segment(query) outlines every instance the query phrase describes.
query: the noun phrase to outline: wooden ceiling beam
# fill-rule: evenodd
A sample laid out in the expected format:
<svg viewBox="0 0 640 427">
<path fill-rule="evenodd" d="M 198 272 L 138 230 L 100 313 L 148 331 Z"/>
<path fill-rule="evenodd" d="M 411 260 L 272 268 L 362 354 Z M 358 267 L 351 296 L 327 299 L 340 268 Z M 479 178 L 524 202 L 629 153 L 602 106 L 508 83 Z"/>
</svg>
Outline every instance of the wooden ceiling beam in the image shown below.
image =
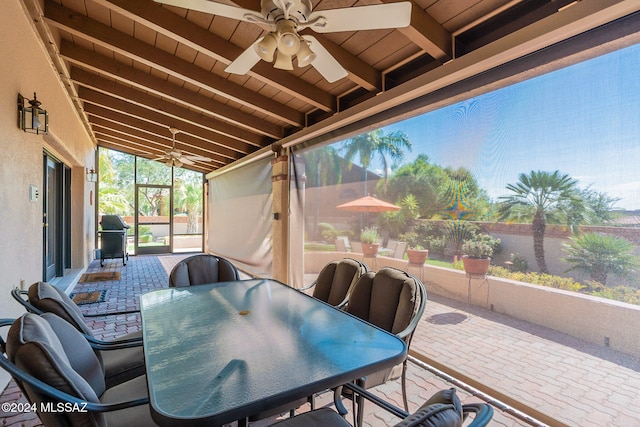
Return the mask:
<svg viewBox="0 0 640 427">
<path fill-rule="evenodd" d="M 172 147 L 172 138 L 165 135 L 166 130 L 158 127 L 158 131 L 163 131 L 163 134 L 158 134 L 131 127 L 102 117 L 93 116 L 91 123 L 92 128 L 95 132 L 99 131 L 111 135 L 117 135 L 134 138 L 139 141 L 146 141 L 150 148 L 154 148 L 157 152 L 164 152 Z M 187 143 L 189 136 L 178 133 L 176 136 L 176 140 L 179 145 L 178 148 L 188 152 L 188 154 L 203 156 L 211 158 L 215 162 L 223 165 L 228 163 L 230 160 L 213 152 Z"/>
<path fill-rule="evenodd" d="M 127 145 L 126 142 L 115 139 L 111 139 L 107 137 L 97 138 L 98 144 L 101 147 L 127 153 L 128 154 L 134 155 L 152 160 L 155 156 L 143 147 L 139 147 L 132 145 Z M 209 165 L 208 168 L 197 163 L 193 165 L 183 165 L 182 168 L 206 174 L 219 167 Z"/>
<path fill-rule="evenodd" d="M 170 10 L 151 0 L 93 0 L 93 1 L 151 29 L 228 65 L 241 54 L 243 50 L 224 39 L 174 13 Z M 335 111 L 337 104 L 336 98 L 330 94 L 300 79 L 285 71 L 277 70 L 270 64 L 261 61 L 247 74 L 294 97 L 325 111 Z"/>
<path fill-rule="evenodd" d="M 412 7 L 411 20 L 409 26 L 405 28 L 399 28 L 398 31 L 402 32 L 406 37 L 432 57 L 443 63 L 451 59 L 453 54 L 451 34 L 430 15 L 412 0 L 408 0 L 413 2 Z M 399 0 L 380 0 L 384 3 L 391 3 L 396 2 Z"/>
<path fill-rule="evenodd" d="M 243 155 L 249 154 L 257 149 L 256 147 L 210 130 L 201 127 L 166 114 L 161 111 L 155 111 L 151 108 L 138 105 L 85 87 L 81 87 L 78 92 L 81 100 L 98 105 L 135 117 L 158 124 L 164 125 L 168 128 L 172 127 L 178 129 L 182 132 L 190 133 L 207 141 L 216 144 Z"/>
<path fill-rule="evenodd" d="M 140 91 L 131 87 L 122 85 L 89 72 L 72 66 L 69 78 L 77 84 L 107 94 L 114 97 L 155 111 L 159 111 L 167 115 L 214 132 L 236 139 L 244 143 L 260 148 L 272 144 L 272 140 L 221 121 L 156 97 Z"/>
<path fill-rule="evenodd" d="M 269 116 L 285 122 L 290 125 L 300 127 L 304 126 L 304 113 L 296 109 L 277 102 L 272 99 L 229 81 L 191 63 L 178 58 L 167 52 L 118 31 L 110 27 L 62 6 L 50 0 L 45 0 L 45 18 L 51 26 L 64 30 L 75 36 L 79 37 L 168 74 L 219 95 Z"/>
<path fill-rule="evenodd" d="M 63 40 L 60 49 L 60 55 L 66 60 L 71 63 L 137 88 L 171 100 L 253 132 L 259 133 L 275 139 L 281 139 L 284 135 L 284 129 L 280 126 L 237 109 L 233 108 L 228 105 L 191 91 L 160 78 L 126 65 L 113 59 L 106 57 Z"/>
<path fill-rule="evenodd" d="M 166 148 L 152 143 L 147 136 L 147 138 L 138 138 L 131 135 L 119 133 L 111 129 L 98 126 L 94 127 L 94 129 L 97 139 L 107 139 L 112 142 L 118 141 L 138 147 L 144 147 L 148 149 L 153 158 L 160 157 L 167 153 L 172 147 L 170 146 Z M 209 165 L 211 168 L 214 161 L 212 157 L 202 154 L 196 154 L 184 146 L 184 144 L 178 142 L 176 145 L 176 149 L 181 150 L 184 155 L 195 155 L 207 157 L 211 159 L 211 161 L 197 161 L 200 163 Z M 216 160 L 216 167 L 222 167 L 227 162 Z"/>
<path fill-rule="evenodd" d="M 226 144 L 210 139 L 210 137 L 216 137 L 220 135 L 214 133 L 178 120 L 172 119 L 159 114 L 159 117 L 154 115 L 144 116 L 136 113 L 143 112 L 141 107 L 137 107 L 131 104 L 128 106 L 122 106 L 123 102 L 112 98 L 118 105 L 114 106 L 115 102 L 111 102 L 106 95 L 84 88 L 80 88 L 79 93 L 81 98 L 84 102 L 84 111 L 88 114 L 94 114 L 112 120 L 155 133 L 162 134 L 156 131 L 155 125 L 164 128 L 166 133 L 169 134 L 169 128 L 173 127 L 179 130 L 184 134 L 188 134 L 193 136 L 201 141 L 200 146 L 204 149 L 208 148 L 212 151 L 232 160 L 236 160 L 251 152 L 256 150 L 252 148 L 250 152 L 242 152 L 232 149 Z"/>
</svg>

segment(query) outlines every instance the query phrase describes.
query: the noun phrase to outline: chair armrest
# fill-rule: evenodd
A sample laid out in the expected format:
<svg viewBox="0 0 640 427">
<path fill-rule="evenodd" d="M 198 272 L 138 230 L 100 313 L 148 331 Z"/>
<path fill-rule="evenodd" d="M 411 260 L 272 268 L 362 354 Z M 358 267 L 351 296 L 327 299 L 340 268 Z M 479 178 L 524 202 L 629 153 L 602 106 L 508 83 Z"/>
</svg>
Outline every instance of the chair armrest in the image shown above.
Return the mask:
<svg viewBox="0 0 640 427">
<path fill-rule="evenodd" d="M 373 394 L 367 390 L 353 383 L 347 383 L 342 386 L 349 389 L 355 394 L 353 395 L 358 394 L 385 410 L 389 412 L 399 418 L 403 419 L 409 416 L 409 413 L 399 408 L 387 401 Z"/>
<path fill-rule="evenodd" d="M 305 287 L 301 288 L 297 289 L 303 292 L 312 288 L 316 286 L 317 282 L 317 280 L 314 280 L 311 284 Z"/>
<path fill-rule="evenodd" d="M 44 313 L 41 310 L 32 305 L 28 300 L 28 291 L 24 290 L 20 290 L 19 288 L 15 287 L 11 292 L 12 297 L 24 307 L 27 311 L 39 315 Z M 99 313 L 91 314 L 87 314 L 83 313 L 84 317 L 92 318 L 108 316 L 115 315 L 134 314 L 139 313 L 139 310 L 129 310 L 127 311 L 118 311 Z"/>
<path fill-rule="evenodd" d="M 133 338 L 121 340 L 107 341 L 100 340 L 93 337 L 89 335 L 83 334 L 83 335 L 88 341 L 92 348 L 99 350 L 116 350 L 141 346 L 143 345 L 142 337 L 138 338 Z"/>
<path fill-rule="evenodd" d="M 27 311 L 39 315 L 44 313 L 28 302 L 28 296 L 27 298 L 28 293 L 26 290 L 22 290 L 16 287 L 10 291 L 13 298 L 23 306 Z"/>
<path fill-rule="evenodd" d="M 463 417 L 466 418 L 470 413 L 474 413 L 475 417 L 468 427 L 480 427 L 488 425 L 491 420 L 493 416 L 494 411 L 492 407 L 488 404 L 475 403 L 477 404 L 463 404 Z"/>
<path fill-rule="evenodd" d="M 48 384 L 25 372 L 10 361 L 6 356 L 6 343 L 0 336 L 0 348 L 2 352 L 0 356 L 0 367 L 9 373 L 15 380 L 27 383 L 37 391 L 59 402 L 67 402 L 78 406 L 84 410 L 96 412 L 105 412 L 119 410 L 149 403 L 149 398 L 145 397 L 123 402 L 105 404 L 87 401 L 68 394 Z M 11 326 L 16 319 L 0 319 L 0 327 Z"/>
<path fill-rule="evenodd" d="M 87 401 L 68 394 L 24 372 L 12 363 L 4 356 L 0 356 L 0 366 L 4 369 L 15 379 L 28 384 L 35 390 L 59 402 L 67 402 L 78 406 L 81 410 L 85 410 L 93 412 L 109 412 L 142 405 L 149 403 L 149 398 L 145 397 L 123 402 L 105 404 Z"/>
<path fill-rule="evenodd" d="M 354 394 L 358 394 L 390 413 L 399 418 L 404 419 L 411 415 L 407 412 L 399 408 L 387 401 L 373 394 L 367 390 L 353 383 L 347 383 L 342 386 L 351 390 Z M 463 419 L 466 419 L 468 415 L 472 413 L 475 414 L 474 418 L 470 424 L 466 427 L 483 427 L 489 424 L 493 416 L 494 410 L 489 404 L 483 403 L 475 403 L 471 404 L 462 404 L 463 414 Z"/>
<path fill-rule="evenodd" d="M 140 312 L 140 310 L 129 310 L 127 311 L 116 311 L 100 313 L 88 314 L 83 313 L 83 317 L 94 318 L 108 316 L 117 315 L 132 314 L 136 314 Z"/>
</svg>

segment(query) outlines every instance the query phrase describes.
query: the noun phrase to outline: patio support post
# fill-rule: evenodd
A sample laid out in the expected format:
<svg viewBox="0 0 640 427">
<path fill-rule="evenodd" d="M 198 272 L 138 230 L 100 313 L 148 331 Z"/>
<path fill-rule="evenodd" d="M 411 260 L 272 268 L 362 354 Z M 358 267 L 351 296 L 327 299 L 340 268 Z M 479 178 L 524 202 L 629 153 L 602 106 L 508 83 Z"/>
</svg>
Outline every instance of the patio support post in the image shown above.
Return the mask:
<svg viewBox="0 0 640 427">
<path fill-rule="evenodd" d="M 272 170 L 273 201 L 272 204 L 272 249 L 273 253 L 272 260 L 272 277 L 287 284 L 288 276 L 289 242 L 288 234 L 289 228 L 289 174 L 288 157 L 276 151 L 276 157 L 271 160 Z"/>
</svg>

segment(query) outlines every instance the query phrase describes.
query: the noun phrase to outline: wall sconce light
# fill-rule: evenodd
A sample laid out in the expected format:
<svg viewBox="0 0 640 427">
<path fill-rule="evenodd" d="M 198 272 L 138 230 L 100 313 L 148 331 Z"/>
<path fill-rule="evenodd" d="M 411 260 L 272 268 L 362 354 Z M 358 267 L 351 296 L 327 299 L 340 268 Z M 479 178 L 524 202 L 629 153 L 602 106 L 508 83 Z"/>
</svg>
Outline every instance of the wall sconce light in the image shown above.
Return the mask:
<svg viewBox="0 0 640 427">
<path fill-rule="evenodd" d="M 19 127 L 26 132 L 34 133 L 38 134 L 42 133 L 44 134 L 48 133 L 48 115 L 47 111 L 41 108 L 41 103 L 37 100 L 35 91 L 32 101 L 19 94 L 17 102 L 18 106 L 18 115 Z"/>
<path fill-rule="evenodd" d="M 97 174 L 94 168 L 90 168 L 92 169 L 87 168 L 86 177 L 87 175 L 87 181 L 90 182 L 97 182 Z"/>
</svg>

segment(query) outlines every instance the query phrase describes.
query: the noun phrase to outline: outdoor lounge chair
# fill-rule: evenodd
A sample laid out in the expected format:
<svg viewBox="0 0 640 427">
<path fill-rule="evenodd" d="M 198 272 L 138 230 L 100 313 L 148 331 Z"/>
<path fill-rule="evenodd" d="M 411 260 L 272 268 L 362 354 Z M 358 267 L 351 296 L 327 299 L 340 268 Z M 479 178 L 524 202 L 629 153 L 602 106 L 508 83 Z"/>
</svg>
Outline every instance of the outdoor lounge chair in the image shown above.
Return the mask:
<svg viewBox="0 0 640 427">
<path fill-rule="evenodd" d="M 390 267 L 384 267 L 377 272 L 369 272 L 363 275 L 355 284 L 349 298 L 346 311 L 383 329 L 395 334 L 404 340 L 409 348 L 416 327 L 425 309 L 427 298 L 426 290 L 422 282 L 418 279 L 401 270 Z M 404 407 L 408 411 L 408 405 L 406 389 L 406 379 L 407 359 L 403 363 L 392 368 L 375 373 L 357 381 L 358 385 L 366 389 L 382 384 L 400 377 L 401 381 Z M 364 401 L 359 397 L 357 404 L 358 409 L 355 414 L 357 427 L 362 425 L 362 408 Z"/>
<path fill-rule="evenodd" d="M 6 319 L 0 321 L 0 326 L 11 326 L 5 342 L 0 338 L 0 346 L 5 355 L 0 355 L 0 366 L 14 378 L 28 400 L 35 408 L 43 426 L 98 426 L 103 427 L 126 426 L 156 426 L 151 417 L 145 375 L 112 387 L 106 387 L 103 368 L 88 343 L 74 327 L 52 313 L 40 315 L 28 313 L 14 321 Z"/>
<path fill-rule="evenodd" d="M 229 261 L 221 257 L 209 254 L 199 254 L 187 258 L 177 263 L 172 270 L 169 277 L 169 287 L 183 287 L 210 283 L 240 280 L 238 269 Z"/>
<path fill-rule="evenodd" d="M 361 276 L 369 270 L 366 264 L 354 259 L 348 258 L 343 258 L 345 259 L 332 261 L 325 265 L 314 282 L 310 285 L 302 290 L 313 289 L 312 296 L 334 306 L 341 307 L 345 305 L 348 299 L 350 292 L 354 285 Z"/>
<path fill-rule="evenodd" d="M 93 345 L 97 355 L 103 362 L 108 386 L 117 384 L 145 374 L 144 356 L 142 345 L 142 332 L 136 332 L 125 335 L 116 340 L 110 341 L 105 341 L 95 338 L 93 331 L 86 325 L 85 316 L 78 306 L 61 290 L 45 282 L 37 282 L 31 285 L 27 293 L 28 299 L 26 301 L 21 297 L 22 293 L 14 288 L 12 294 L 29 312 L 37 314 L 48 313 L 53 313 L 65 320 L 74 327 Z M 108 314 L 122 314 L 131 312 L 113 312 Z"/>
<path fill-rule="evenodd" d="M 488 425 L 493 416 L 493 408 L 487 404 L 462 404 L 456 394 L 455 389 L 443 390 L 436 393 L 415 412 L 411 414 L 402 410 L 359 387 L 350 384 L 346 386 L 355 394 L 360 395 L 403 420 L 394 427 L 461 427 L 464 421 L 470 414 L 474 414 L 473 419 L 466 427 L 482 427 Z M 321 408 L 272 424 L 273 427 L 351 427 L 348 422 L 336 412 L 328 408 Z"/>
</svg>

